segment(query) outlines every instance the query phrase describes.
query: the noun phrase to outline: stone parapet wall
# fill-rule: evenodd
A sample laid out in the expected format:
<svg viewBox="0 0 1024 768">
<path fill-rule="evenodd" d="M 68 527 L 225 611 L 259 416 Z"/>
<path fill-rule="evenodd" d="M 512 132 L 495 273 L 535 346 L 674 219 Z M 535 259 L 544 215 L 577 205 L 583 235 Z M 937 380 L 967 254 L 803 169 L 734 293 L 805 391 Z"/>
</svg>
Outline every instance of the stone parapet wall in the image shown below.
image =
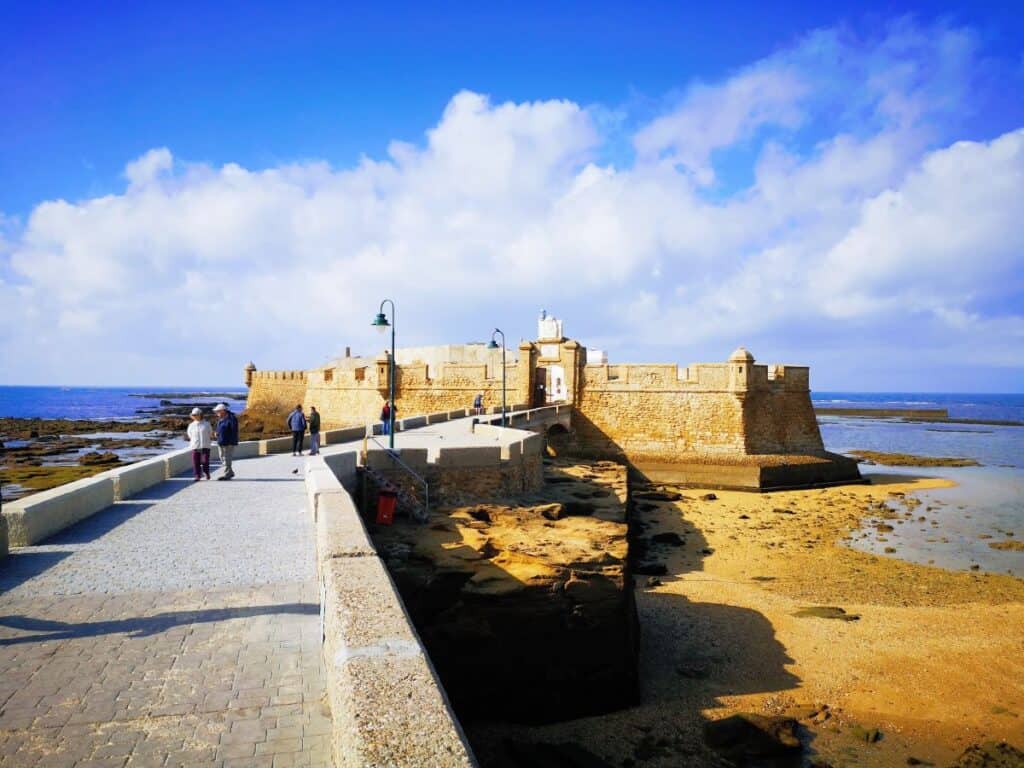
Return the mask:
<svg viewBox="0 0 1024 768">
<path fill-rule="evenodd" d="M 572 339 L 519 344 L 519 361 L 508 366 L 506 401 L 510 409 L 559 402 L 574 406 L 572 447 L 579 455 L 649 463 L 726 464 L 745 457 L 772 455 L 824 455 L 824 447 L 810 398 L 808 367 L 756 364 L 752 355 L 741 347 L 726 362 L 693 364 L 684 368 L 673 364 L 608 365 L 587 363 L 587 350 Z M 397 369 L 396 399 L 399 418 L 469 407 L 476 393 L 483 392 L 486 411 L 500 405 L 502 387 L 493 362 L 476 361 L 443 363 L 408 362 Z M 387 356 L 375 359 L 307 372 L 304 404 L 317 406 L 327 427 L 376 422 L 387 393 Z M 301 382 L 285 373 L 254 380 L 254 387 L 275 389 L 276 395 L 258 394 L 256 402 L 275 400 L 289 404 Z M 486 474 L 472 484 L 486 494 Z"/>
<path fill-rule="evenodd" d="M 387 364 L 385 359 L 354 367 L 344 366 L 303 371 L 257 371 L 252 374 L 247 409 L 263 413 L 279 413 L 282 421 L 297 403 L 315 407 L 321 413 L 322 429 L 331 429 L 376 421 L 388 396 Z M 500 369 L 481 363 L 447 363 L 436 372 L 420 362 L 396 366 L 396 404 L 399 417 L 469 408 L 478 393 L 482 393 L 485 408 L 501 407 L 502 399 L 502 381 Z M 506 367 L 505 399 L 508 407 L 525 402 L 523 394 L 528 386 L 517 363 L 509 362 Z"/>
<path fill-rule="evenodd" d="M 280 413 L 282 420 L 281 429 L 285 428 L 283 422 L 288 411 L 292 410 L 296 404 L 305 402 L 307 384 L 305 371 L 252 371 L 246 407 L 246 411 L 271 415 Z"/>
<path fill-rule="evenodd" d="M 470 768 L 477 763 L 429 659 L 389 575 L 370 540 L 351 497 L 343 488 L 355 466 L 352 460 L 337 463 L 340 476 L 334 474 L 324 457 L 310 457 L 306 464 L 307 492 L 316 515 L 318 572 L 323 604 L 323 649 L 331 708 L 333 765 L 343 768 L 369 766 L 435 766 L 439 768 Z"/>
<path fill-rule="evenodd" d="M 746 451 L 742 399 L 731 392 L 710 392 L 697 395 L 671 391 L 653 392 L 638 389 L 613 391 L 585 388 L 576 405 L 573 422 L 577 443 L 586 454 L 606 458 L 644 458 L 648 460 L 671 461 L 681 455 L 699 453 L 709 455 L 739 455 Z"/>
<path fill-rule="evenodd" d="M 514 429 L 477 425 L 477 431 L 486 428 L 494 431 L 501 445 L 443 448 L 432 454 L 425 449 L 405 449 L 398 453 L 401 463 L 425 479 L 430 488 L 430 504 L 452 504 L 507 497 L 538 490 L 543 486 L 543 438 L 539 435 Z M 385 450 L 370 450 L 365 457 L 365 465 L 375 470 L 391 482 L 422 501 L 422 486 Z"/>
</svg>

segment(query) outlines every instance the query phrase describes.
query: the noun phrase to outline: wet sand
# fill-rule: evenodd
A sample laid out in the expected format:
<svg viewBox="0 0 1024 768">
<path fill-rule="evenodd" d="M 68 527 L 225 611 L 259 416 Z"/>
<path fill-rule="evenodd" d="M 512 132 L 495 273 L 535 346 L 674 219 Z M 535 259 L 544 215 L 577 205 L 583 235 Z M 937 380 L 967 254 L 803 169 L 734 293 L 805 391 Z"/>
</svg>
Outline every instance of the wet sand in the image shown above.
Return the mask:
<svg viewBox="0 0 1024 768">
<path fill-rule="evenodd" d="M 842 539 L 896 499 L 949 484 L 941 479 L 875 474 L 871 485 L 766 494 L 714 491 L 715 499 L 701 500 L 708 491 L 679 489 L 686 498 L 674 502 L 638 501 L 635 519 L 643 524 L 642 539 L 672 531 L 686 543 L 653 545 L 651 558 L 667 566 L 664 577 L 637 576 L 637 599 L 641 625 L 641 706 L 613 714 L 538 728 L 496 726 L 485 740 L 496 744 L 505 738 L 547 742 L 576 742 L 615 766 L 720 765 L 700 737 L 704 722 L 741 711 L 796 716 L 805 728 L 811 757 L 833 766 L 906 766 L 908 757 L 947 766 L 971 744 L 1000 739 L 1024 748 L 1024 580 L 1005 575 L 943 570 L 843 547 Z M 862 733 L 875 727 L 881 731 L 880 741 L 868 744 Z M 804 608 L 842 608 L 799 615 Z"/>
</svg>

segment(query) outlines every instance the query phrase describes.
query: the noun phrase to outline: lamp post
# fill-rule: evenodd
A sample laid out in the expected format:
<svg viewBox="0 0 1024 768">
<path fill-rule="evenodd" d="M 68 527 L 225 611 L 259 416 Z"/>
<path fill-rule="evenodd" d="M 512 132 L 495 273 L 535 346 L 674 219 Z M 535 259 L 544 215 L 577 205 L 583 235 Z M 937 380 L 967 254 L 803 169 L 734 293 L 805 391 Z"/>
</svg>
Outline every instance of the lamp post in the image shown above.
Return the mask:
<svg viewBox="0 0 1024 768">
<path fill-rule="evenodd" d="M 496 349 L 498 346 L 495 340 L 495 335 L 501 335 L 502 367 L 502 399 L 501 422 L 502 427 L 506 427 L 506 368 L 505 359 L 506 351 L 505 334 L 496 327 L 492 334 L 491 340 L 487 346 L 488 349 Z"/>
<path fill-rule="evenodd" d="M 379 311 L 371 325 L 375 327 L 380 333 L 384 333 L 387 328 L 391 327 L 391 347 L 389 361 L 389 422 L 388 426 L 389 440 L 389 449 L 394 451 L 394 433 L 395 411 L 394 397 L 395 373 L 395 332 L 396 312 L 394 302 L 390 299 L 385 299 L 380 304 Z M 384 312 L 384 306 L 388 302 L 391 306 L 392 322 L 389 322 Z"/>
</svg>

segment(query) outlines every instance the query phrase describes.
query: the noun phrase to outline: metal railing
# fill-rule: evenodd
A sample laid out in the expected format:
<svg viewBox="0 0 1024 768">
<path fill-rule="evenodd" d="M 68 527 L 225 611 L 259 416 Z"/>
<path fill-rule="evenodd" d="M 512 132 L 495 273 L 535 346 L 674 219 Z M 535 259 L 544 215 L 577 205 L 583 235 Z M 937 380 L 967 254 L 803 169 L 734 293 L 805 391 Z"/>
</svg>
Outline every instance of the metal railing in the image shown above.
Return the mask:
<svg viewBox="0 0 1024 768">
<path fill-rule="evenodd" d="M 371 441 L 387 454 L 392 460 L 396 464 L 415 479 L 423 488 L 424 497 L 422 505 L 422 514 L 416 515 L 420 522 L 425 522 L 429 517 L 429 485 L 427 480 L 401 460 L 398 451 L 390 449 L 377 440 L 375 436 L 367 436 L 365 442 Z"/>
</svg>

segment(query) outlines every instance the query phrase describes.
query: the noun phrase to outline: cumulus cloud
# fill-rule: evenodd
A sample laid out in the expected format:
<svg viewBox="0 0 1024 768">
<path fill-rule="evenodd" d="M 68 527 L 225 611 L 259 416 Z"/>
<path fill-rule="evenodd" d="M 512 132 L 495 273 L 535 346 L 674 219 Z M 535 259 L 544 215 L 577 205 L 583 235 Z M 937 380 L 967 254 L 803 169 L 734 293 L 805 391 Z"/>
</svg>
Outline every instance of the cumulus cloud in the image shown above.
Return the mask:
<svg viewBox="0 0 1024 768">
<path fill-rule="evenodd" d="M 498 104 L 478 93 L 458 92 L 420 143 L 391 143 L 387 156 L 339 169 L 317 161 L 260 169 L 191 163 L 160 147 L 127 164 L 123 192 L 90 200 L 41 202 L 22 223 L 7 222 L 0 237 L 0 297 L 21 320 L 19 333 L 0 332 L 0 357 L 9 381 L 233 382 L 250 356 L 261 367 L 309 367 L 350 344 L 363 353 L 377 351 L 368 321 L 385 295 L 397 301 L 400 342 L 410 345 L 486 338 L 494 325 L 531 337 L 534 313 L 543 305 L 567 317 L 567 330 L 623 359 L 718 360 L 740 341 L 841 371 L 831 353 L 838 345 L 854 356 L 898 324 L 906 338 L 886 340 L 895 365 L 906 351 L 969 354 L 982 365 L 1021 367 L 1005 349 L 1021 350 L 1022 237 L 1013 226 L 1024 212 L 1023 132 L 1014 131 L 982 141 L 956 142 L 956 114 L 968 108 L 977 46 L 970 31 L 900 22 L 879 39 L 859 40 L 843 29 L 821 31 L 718 82 L 695 83 L 634 134 L 635 160 L 614 165 L 601 161 L 612 130 L 606 106 L 585 107 L 566 100 Z"/>
</svg>

